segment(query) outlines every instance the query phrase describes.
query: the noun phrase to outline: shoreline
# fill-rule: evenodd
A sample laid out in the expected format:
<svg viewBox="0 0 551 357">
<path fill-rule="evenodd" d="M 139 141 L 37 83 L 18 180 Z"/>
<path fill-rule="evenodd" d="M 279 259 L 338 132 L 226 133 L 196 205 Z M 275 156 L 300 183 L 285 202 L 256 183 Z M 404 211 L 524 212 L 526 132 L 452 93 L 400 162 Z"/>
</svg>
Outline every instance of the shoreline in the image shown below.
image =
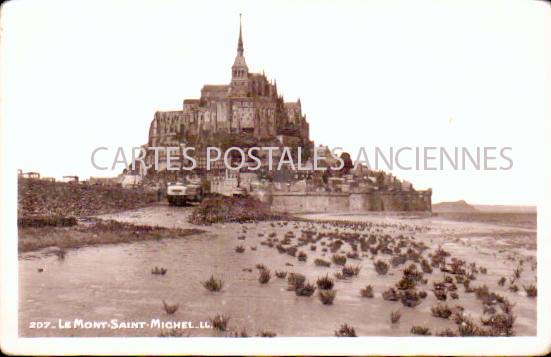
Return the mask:
<svg viewBox="0 0 551 357">
<path fill-rule="evenodd" d="M 190 235 L 204 233 L 210 231 L 218 234 L 226 225 L 248 223 L 253 222 L 224 222 L 207 225 L 199 225 L 186 222 L 182 225 L 182 220 L 174 219 L 171 225 L 160 221 L 155 224 L 146 221 L 148 217 L 140 217 L 139 213 L 160 207 L 166 207 L 162 204 L 151 204 L 128 210 L 120 210 L 89 217 L 80 217 L 92 223 L 85 223 L 79 222 L 76 226 L 62 227 L 18 227 L 19 241 L 19 254 L 54 247 L 62 249 L 68 249 L 107 244 L 129 243 L 149 240 L 172 239 L 185 237 Z M 330 224 L 347 224 L 364 223 L 368 221 L 379 222 L 399 220 L 405 223 L 422 225 L 431 224 L 454 226 L 468 225 L 472 228 L 482 229 L 458 234 L 466 238 L 471 235 L 508 235 L 512 233 L 518 234 L 535 235 L 538 228 L 530 228 L 520 225 L 468 220 L 459 220 L 441 215 L 418 212 L 361 212 L 355 213 L 321 212 L 291 215 L 263 220 L 265 221 L 312 222 Z M 174 210 L 175 215 L 183 213 L 185 221 L 190 213 L 189 209 Z M 151 220 L 157 220 L 153 215 Z"/>
<path fill-rule="evenodd" d="M 56 247 L 60 250 L 69 249 L 77 249 L 87 246 L 106 245 L 126 243 L 132 243 L 151 240 L 172 239 L 184 238 L 191 235 L 204 233 L 205 231 L 197 228 L 193 229 L 174 229 L 156 226 L 138 225 L 108 220 L 97 219 L 91 224 L 80 224 L 69 227 L 27 227 L 18 229 L 18 254 L 25 253 Z"/>
</svg>

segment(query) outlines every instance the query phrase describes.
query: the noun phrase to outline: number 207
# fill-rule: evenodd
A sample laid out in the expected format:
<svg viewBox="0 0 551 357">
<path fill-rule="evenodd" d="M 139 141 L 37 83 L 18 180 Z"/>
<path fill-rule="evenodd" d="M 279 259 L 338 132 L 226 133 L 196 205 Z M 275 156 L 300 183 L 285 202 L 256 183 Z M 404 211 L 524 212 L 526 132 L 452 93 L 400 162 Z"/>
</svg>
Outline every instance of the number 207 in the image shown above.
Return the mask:
<svg viewBox="0 0 551 357">
<path fill-rule="evenodd" d="M 29 328 L 34 329 L 45 329 L 50 327 L 51 322 L 43 321 L 34 321 L 30 322 Z"/>
</svg>

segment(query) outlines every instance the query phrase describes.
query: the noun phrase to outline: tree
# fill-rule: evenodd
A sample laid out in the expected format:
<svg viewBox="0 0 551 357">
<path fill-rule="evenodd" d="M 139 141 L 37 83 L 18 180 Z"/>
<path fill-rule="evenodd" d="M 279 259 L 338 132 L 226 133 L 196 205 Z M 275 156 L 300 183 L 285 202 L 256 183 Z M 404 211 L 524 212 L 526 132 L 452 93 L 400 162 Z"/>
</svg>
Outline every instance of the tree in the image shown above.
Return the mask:
<svg viewBox="0 0 551 357">
<path fill-rule="evenodd" d="M 340 171 L 341 175 L 345 175 L 349 174 L 354 165 L 352 160 L 350 154 L 346 152 L 342 152 L 340 156 L 344 163 L 343 167 Z"/>
</svg>

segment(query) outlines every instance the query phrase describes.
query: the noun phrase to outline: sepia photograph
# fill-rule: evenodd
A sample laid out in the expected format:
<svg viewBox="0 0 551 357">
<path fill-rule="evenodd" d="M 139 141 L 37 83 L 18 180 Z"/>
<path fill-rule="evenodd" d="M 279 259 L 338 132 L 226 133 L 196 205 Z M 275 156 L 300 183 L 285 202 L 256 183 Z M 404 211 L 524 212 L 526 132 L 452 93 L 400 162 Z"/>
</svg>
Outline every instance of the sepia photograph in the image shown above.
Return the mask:
<svg viewBox="0 0 551 357">
<path fill-rule="evenodd" d="M 551 164 L 547 158 L 551 128 L 551 9 L 545 1 L 367 0 L 234 1 L 118 0 L 111 1 L 17 0 L 3 3 L 0 9 L 1 88 L 1 216 L 2 294 L 0 348 L 7 354 L 372 355 L 543 355 L 551 351 L 551 336 L 548 280 Z"/>
</svg>

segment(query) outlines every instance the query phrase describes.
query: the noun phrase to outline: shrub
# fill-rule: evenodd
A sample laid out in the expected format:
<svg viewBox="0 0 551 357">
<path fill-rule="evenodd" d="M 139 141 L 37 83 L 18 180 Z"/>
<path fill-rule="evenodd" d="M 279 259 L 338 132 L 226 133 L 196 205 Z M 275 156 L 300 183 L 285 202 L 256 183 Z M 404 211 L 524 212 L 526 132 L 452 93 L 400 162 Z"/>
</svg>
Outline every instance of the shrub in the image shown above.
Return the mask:
<svg viewBox="0 0 551 357">
<path fill-rule="evenodd" d="M 339 250 L 341 247 L 343 243 L 343 241 L 341 240 L 337 240 L 333 242 L 328 245 L 333 253 Z"/>
<path fill-rule="evenodd" d="M 315 258 L 314 264 L 317 266 L 330 267 L 331 263 L 325 260 L 318 258 L 316 260 Z"/>
<path fill-rule="evenodd" d="M 522 269 L 519 265 L 518 267 L 514 269 L 513 274 L 513 276 L 517 279 L 519 279 L 521 275 L 522 271 Z"/>
<path fill-rule="evenodd" d="M 266 337 L 270 338 L 271 337 L 275 337 L 277 334 L 271 331 L 267 330 L 263 330 L 257 333 L 258 338 L 259 337 Z"/>
<path fill-rule="evenodd" d="M 67 252 L 65 249 L 61 248 L 57 250 L 54 253 L 57 257 L 60 260 L 64 260 Z M 165 268 L 165 272 L 166 274 L 166 270 Z M 162 275 L 164 275 L 163 273 Z"/>
<path fill-rule="evenodd" d="M 375 244 L 377 242 L 377 238 L 374 234 L 370 234 L 370 235 L 367 241 L 367 244 L 372 245 L 370 244 Z"/>
<path fill-rule="evenodd" d="M 466 323 L 466 321 L 470 318 L 463 313 L 463 309 L 462 311 L 457 311 L 452 314 L 452 319 L 455 324 L 460 325 Z"/>
<path fill-rule="evenodd" d="M 503 312 L 507 314 L 512 314 L 512 311 L 514 304 L 511 304 L 508 299 L 504 299 L 500 304 L 500 307 Z"/>
<path fill-rule="evenodd" d="M 431 308 L 432 315 L 439 318 L 448 319 L 452 314 L 452 310 L 445 304 L 441 304 L 439 303 Z"/>
<path fill-rule="evenodd" d="M 295 292 L 297 296 L 303 296 L 310 297 L 315 292 L 316 288 L 315 286 L 307 282 L 303 286 L 295 288 Z"/>
<path fill-rule="evenodd" d="M 298 249 L 296 248 L 298 247 L 292 246 L 287 248 L 286 249 L 286 253 L 291 256 L 296 256 L 296 253 Z"/>
<path fill-rule="evenodd" d="M 304 285 L 306 279 L 304 275 L 297 273 L 289 273 L 287 278 L 288 284 L 288 290 L 295 290 L 300 287 Z"/>
<path fill-rule="evenodd" d="M 354 328 L 346 324 L 344 324 L 340 326 L 339 330 L 336 330 L 335 332 L 335 336 L 340 337 L 357 337 L 356 333 Z"/>
<path fill-rule="evenodd" d="M 237 331 L 230 335 L 230 337 L 240 337 L 245 338 L 249 337 L 249 335 L 246 329 L 244 328 L 242 328 L 238 333 Z"/>
<path fill-rule="evenodd" d="M 375 269 L 379 275 L 383 275 L 387 274 L 389 267 L 389 266 L 386 262 L 379 260 L 374 264 Z"/>
<path fill-rule="evenodd" d="M 452 330 L 453 329 L 447 328 L 443 330 L 436 333 L 435 335 L 441 337 L 456 337 L 457 335 L 457 333 Z"/>
<path fill-rule="evenodd" d="M 505 277 L 501 277 L 498 282 L 499 287 L 500 286 L 504 286 L 505 282 L 506 282 L 506 278 Z"/>
<path fill-rule="evenodd" d="M 537 297 L 537 288 L 535 285 L 531 284 L 532 285 L 524 286 L 523 287 L 528 297 Z"/>
<path fill-rule="evenodd" d="M 418 271 L 416 264 L 412 264 L 405 268 L 403 272 L 404 276 L 405 277 L 413 281 L 421 281 L 423 277 L 422 273 Z"/>
<path fill-rule="evenodd" d="M 360 270 L 360 266 L 353 266 L 347 265 L 342 268 L 342 274 L 346 277 L 350 277 L 359 275 Z"/>
<path fill-rule="evenodd" d="M 400 255 L 396 256 L 391 259 L 391 263 L 393 267 L 396 267 L 403 264 L 407 261 L 407 256 L 405 255 Z"/>
<path fill-rule="evenodd" d="M 270 280 L 271 279 L 271 275 L 270 270 L 266 269 L 262 269 L 261 268 L 259 277 L 258 279 L 259 283 L 263 284 L 267 284 Z"/>
<path fill-rule="evenodd" d="M 486 299 L 490 296 L 490 293 L 488 287 L 485 285 L 484 285 L 474 288 L 475 296 L 476 294 L 477 299 L 485 300 Z"/>
<path fill-rule="evenodd" d="M 434 294 L 437 299 L 437 300 L 444 301 L 447 299 L 447 294 L 445 289 L 434 289 Z"/>
<path fill-rule="evenodd" d="M 514 333 L 513 328 L 515 317 L 511 314 L 505 314 L 502 313 L 493 315 L 487 319 L 482 318 L 481 320 L 483 325 L 490 326 L 490 334 L 494 336 L 513 336 Z"/>
<path fill-rule="evenodd" d="M 445 251 L 442 247 L 438 247 L 435 252 L 434 255 L 434 256 L 441 257 L 446 257 L 452 255 L 449 252 Z"/>
<path fill-rule="evenodd" d="M 319 290 L 319 297 L 322 304 L 327 305 L 332 305 L 334 300 L 336 296 L 336 291 L 334 290 Z"/>
<path fill-rule="evenodd" d="M 223 286 L 223 281 L 219 279 L 215 279 L 213 275 L 210 275 L 212 276 L 201 284 L 208 290 L 212 292 L 216 292 L 221 290 Z"/>
<path fill-rule="evenodd" d="M 470 280 L 466 279 L 463 283 L 465 290 L 466 293 L 471 293 L 475 292 L 475 289 L 470 286 Z"/>
<path fill-rule="evenodd" d="M 412 279 L 405 276 L 403 276 L 401 280 L 397 283 L 396 284 L 397 289 L 401 290 L 405 290 L 412 289 L 416 287 L 416 282 Z"/>
<path fill-rule="evenodd" d="M 423 290 L 418 293 L 420 298 L 423 299 L 425 299 L 427 296 L 427 292 Z"/>
<path fill-rule="evenodd" d="M 173 305 L 167 304 L 163 299 L 162 301 L 164 310 L 168 315 L 172 315 L 173 314 L 177 311 L 179 306 L 178 304 Z"/>
<path fill-rule="evenodd" d="M 421 300 L 415 289 L 405 290 L 400 296 L 400 299 L 403 305 L 409 307 L 414 307 L 420 304 Z"/>
<path fill-rule="evenodd" d="M 255 266 L 256 269 L 262 270 L 266 269 L 266 266 L 261 263 L 257 263 Z"/>
<path fill-rule="evenodd" d="M 490 331 L 487 330 L 482 328 L 474 323 L 471 319 L 467 317 L 463 317 L 463 321 L 462 322 L 458 324 L 458 335 L 463 336 L 489 336 L 491 335 Z"/>
<path fill-rule="evenodd" d="M 426 259 L 423 259 L 421 262 L 421 267 L 423 272 L 429 274 L 433 272 L 433 270 L 432 268 Z"/>
<path fill-rule="evenodd" d="M 235 250 L 237 253 L 241 253 L 245 252 L 245 248 L 241 245 L 237 246 L 236 246 Z"/>
<path fill-rule="evenodd" d="M 183 336 L 183 332 L 175 329 L 172 329 L 167 331 L 165 330 L 161 330 L 161 331 L 158 335 L 158 337 L 181 337 Z"/>
<path fill-rule="evenodd" d="M 160 267 L 162 268 L 160 268 L 156 266 L 150 272 L 154 275 L 165 275 L 168 269 Z"/>
<path fill-rule="evenodd" d="M 307 261 L 307 254 L 301 251 L 302 252 L 299 252 L 297 259 L 300 261 L 304 262 Z"/>
<path fill-rule="evenodd" d="M 373 288 L 371 285 L 367 285 L 366 287 L 360 290 L 360 293 L 362 297 L 368 298 L 372 298 L 374 297 Z"/>
<path fill-rule="evenodd" d="M 230 317 L 221 314 L 217 314 L 210 320 L 213 328 L 222 331 L 226 331 L 230 318 Z"/>
<path fill-rule="evenodd" d="M 387 291 L 383 292 L 382 296 L 384 300 L 391 301 L 398 301 L 400 298 L 400 296 L 394 288 L 389 288 Z"/>
<path fill-rule="evenodd" d="M 282 279 L 286 278 L 287 274 L 287 272 L 285 271 L 277 271 L 276 269 L 275 273 L 276 277 Z"/>
<path fill-rule="evenodd" d="M 335 272 L 334 275 L 336 279 L 340 280 L 344 280 L 347 278 L 341 273 L 343 272 Z"/>
<path fill-rule="evenodd" d="M 342 255 L 334 254 L 332 257 L 332 262 L 337 265 L 345 265 L 347 260 L 346 256 Z"/>
<path fill-rule="evenodd" d="M 318 278 L 316 282 L 317 285 L 319 289 L 328 290 L 329 290 L 333 289 L 334 285 L 334 280 L 328 277 L 330 276 L 326 275 L 325 277 Z"/>
<path fill-rule="evenodd" d="M 391 312 L 390 316 L 390 320 L 392 324 L 398 323 L 401 317 L 401 315 L 400 311 L 396 310 L 396 311 Z"/>
<path fill-rule="evenodd" d="M 454 299 L 454 300 L 459 298 L 459 295 L 455 292 L 451 292 L 450 295 L 451 298 Z"/>
<path fill-rule="evenodd" d="M 484 303 L 483 308 L 483 314 L 495 314 L 496 312 L 496 308 L 490 305 L 485 305 Z"/>
<path fill-rule="evenodd" d="M 413 326 L 410 331 L 413 334 L 417 335 L 421 335 L 426 336 L 431 335 L 430 330 L 428 327 L 420 326 Z"/>
</svg>

